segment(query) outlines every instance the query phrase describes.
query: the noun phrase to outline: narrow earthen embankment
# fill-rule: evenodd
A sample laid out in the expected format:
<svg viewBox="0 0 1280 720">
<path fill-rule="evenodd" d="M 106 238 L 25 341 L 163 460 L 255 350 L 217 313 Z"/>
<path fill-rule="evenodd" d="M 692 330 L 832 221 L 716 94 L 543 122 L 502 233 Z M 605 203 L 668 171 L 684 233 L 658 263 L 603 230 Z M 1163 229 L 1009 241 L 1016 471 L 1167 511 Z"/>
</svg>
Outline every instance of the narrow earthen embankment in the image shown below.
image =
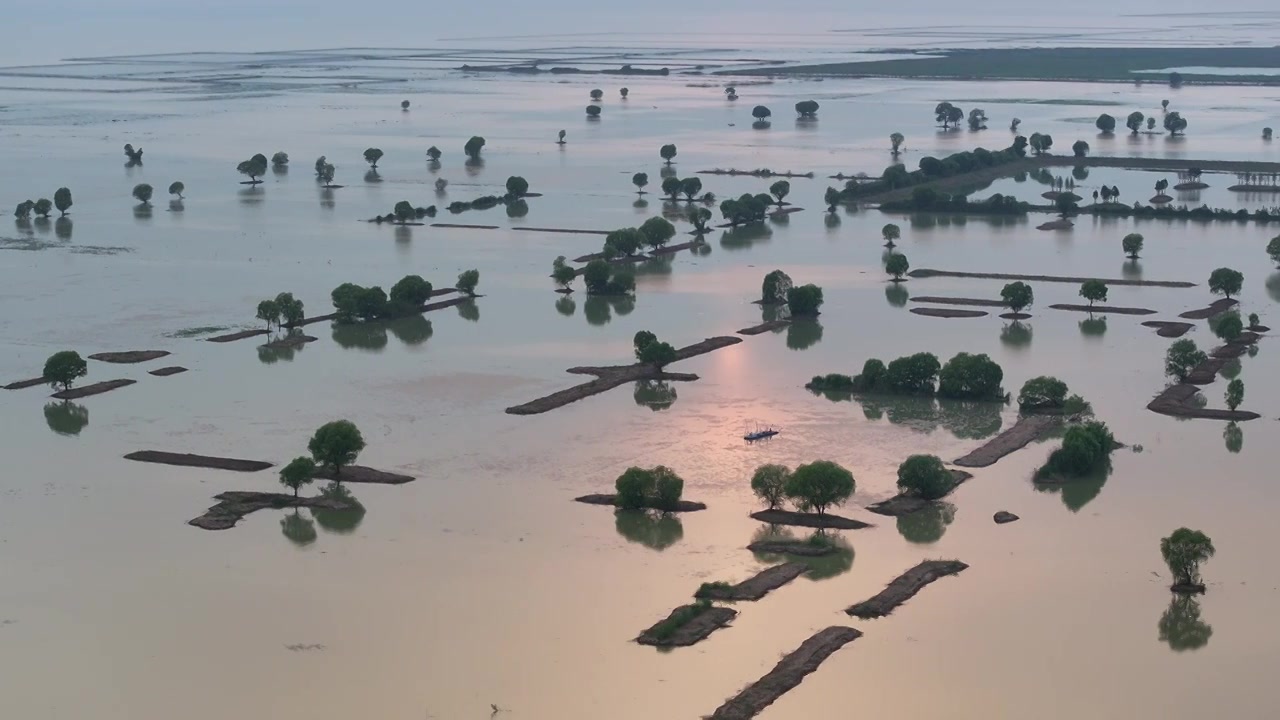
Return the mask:
<svg viewBox="0 0 1280 720">
<path fill-rule="evenodd" d="M 642 632 L 636 639 L 638 644 L 660 647 L 681 647 L 690 646 L 707 638 L 716 630 L 727 625 L 737 615 L 737 611 L 730 608 L 713 606 L 702 608 L 696 605 L 685 605 L 677 608 L 666 618 Z M 672 630 L 666 629 L 670 623 L 677 622 L 682 615 L 697 613 Z"/>
<path fill-rule="evenodd" d="M 955 460 L 954 464 L 962 467 L 979 468 L 992 465 L 1005 456 L 1022 448 L 1034 441 L 1049 434 L 1064 421 L 1063 416 L 1055 415 L 1034 414 L 1021 416 L 1015 425 L 964 456 Z"/>
<path fill-rule="evenodd" d="M 887 500 L 868 506 L 868 510 L 875 513 L 888 516 L 900 516 L 912 514 L 938 503 L 941 499 L 927 499 L 913 495 L 899 494 Z M 970 473 L 958 470 L 950 469 L 952 484 L 949 490 L 943 496 L 948 495 L 960 485 L 973 477 Z"/>
<path fill-rule="evenodd" d="M 870 524 L 853 519 L 830 514 L 804 513 L 774 509 L 752 513 L 750 517 L 759 521 L 775 525 L 783 525 L 822 529 L 841 529 L 854 530 L 872 527 Z"/>
<path fill-rule="evenodd" d="M 137 383 L 131 379 L 117 379 L 97 383 L 54 393 L 50 396 L 56 399 L 72 400 L 100 394 Z"/>
<path fill-rule="evenodd" d="M 256 472 L 272 467 L 270 462 L 193 454 L 148 450 L 127 453 L 123 458 L 135 461 L 189 467 L 195 467 L 243 472 Z"/>
<path fill-rule="evenodd" d="M 153 350 L 145 351 L 130 351 L 97 353 L 89 355 L 89 359 L 116 364 L 132 364 L 145 362 L 170 355 L 169 351 Z"/>
<path fill-rule="evenodd" d="M 922 590 L 926 586 L 943 577 L 957 574 L 968 568 L 968 564 L 959 561 L 929 560 L 920 563 L 893 580 L 888 586 L 874 597 L 849 607 L 845 612 L 850 615 L 864 619 L 872 619 L 886 616 Z"/>
<path fill-rule="evenodd" d="M 1048 305 L 1050 309 L 1089 313 L 1094 314 L 1145 315 L 1156 314 L 1157 311 L 1143 308 L 1121 307 L 1116 306 L 1098 305 L 1058 304 Z"/>
<path fill-rule="evenodd" d="M 398 485 L 414 481 L 416 477 L 408 475 L 383 471 L 361 465 L 349 465 L 341 468 L 340 472 L 336 473 L 330 468 L 322 466 L 316 468 L 312 475 L 313 478 L 331 480 L 344 483 Z"/>
<path fill-rule="evenodd" d="M 689 512 L 705 510 L 707 507 L 704 503 L 685 500 L 680 500 L 670 507 L 660 507 L 651 503 L 646 505 L 646 509 L 660 510 L 664 512 Z M 617 494 L 589 494 L 574 498 L 574 501 L 587 504 L 618 507 Z"/>
<path fill-rule="evenodd" d="M 770 592 L 787 584 L 808 571 L 809 566 L 799 562 L 788 562 L 769 567 L 744 581 L 731 586 L 715 585 L 705 585 L 695 593 L 695 598 L 701 599 L 725 601 L 758 601 Z"/>
<path fill-rule="evenodd" d="M 1016 274 L 1004 273 L 985 273 L 949 271 L 930 269 L 918 269 L 908 273 L 909 277 L 922 279 L 940 277 L 1028 281 L 1039 282 L 1052 282 L 1080 284 L 1095 278 L 1064 276 Z M 1176 281 L 1160 281 L 1129 279 L 1103 279 L 1104 284 L 1118 286 L 1136 286 L 1178 288 L 1186 288 L 1195 287 L 1195 283 Z"/>
<path fill-rule="evenodd" d="M 961 318 L 973 318 L 984 317 L 990 314 L 986 311 L 970 310 L 951 308 L 916 307 L 909 310 L 913 314 L 929 317 L 958 319 Z"/>
<path fill-rule="evenodd" d="M 1180 318 L 1195 320 L 1201 320 L 1208 319 L 1227 311 L 1238 304 L 1238 300 L 1223 298 L 1215 301 L 1205 308 L 1184 312 L 1179 315 Z"/>
<path fill-rule="evenodd" d="M 1195 326 L 1191 323 L 1178 322 L 1170 321 L 1145 321 L 1140 324 L 1146 327 L 1150 327 L 1156 329 L 1158 336 L 1169 338 L 1178 338 L 1190 331 Z"/>
<path fill-rule="evenodd" d="M 1246 421 L 1262 417 L 1257 413 L 1249 411 L 1200 408 L 1190 402 L 1200 390 L 1195 384 L 1176 384 L 1167 388 L 1149 403 L 1147 407 L 1151 411 L 1168 416 L 1197 419 L 1206 419 L 1230 421 Z"/>
<path fill-rule="evenodd" d="M 831 626 L 820 631 L 804 641 L 798 648 L 782 658 L 771 671 L 725 702 L 710 715 L 710 720 L 749 720 L 757 715 L 787 692 L 800 684 L 806 676 L 817 670 L 824 661 L 838 650 L 863 634 L 858 630 L 843 626 Z"/>
<path fill-rule="evenodd" d="M 215 496 L 219 503 L 207 509 L 204 514 L 187 522 L 190 525 L 208 530 L 223 530 L 231 528 L 246 515 L 259 510 L 271 508 L 306 507 L 318 509 L 341 510 L 351 510 L 361 507 L 352 500 L 334 497 L 298 497 L 281 493 L 242 491 L 228 491 Z"/>
</svg>

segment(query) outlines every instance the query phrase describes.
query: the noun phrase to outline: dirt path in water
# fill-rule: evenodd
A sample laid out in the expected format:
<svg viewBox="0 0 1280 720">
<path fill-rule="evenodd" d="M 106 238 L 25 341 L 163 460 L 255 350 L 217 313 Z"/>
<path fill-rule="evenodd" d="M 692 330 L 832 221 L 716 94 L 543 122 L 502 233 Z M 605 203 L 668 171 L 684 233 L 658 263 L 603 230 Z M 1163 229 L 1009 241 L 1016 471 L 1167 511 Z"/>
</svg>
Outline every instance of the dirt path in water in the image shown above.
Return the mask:
<svg viewBox="0 0 1280 720">
<path fill-rule="evenodd" d="M 843 626 L 831 626 L 820 631 L 804 641 L 798 648 L 782 658 L 771 671 L 725 702 L 709 716 L 710 720 L 750 720 L 787 692 L 800 684 L 807 675 L 817 670 L 824 661 L 838 650 L 863 634 L 858 630 Z"/>
<path fill-rule="evenodd" d="M 799 562 L 788 562 L 767 568 L 749 579 L 726 588 L 714 587 L 699 590 L 694 596 L 699 599 L 730 601 L 755 601 L 761 599 L 770 592 L 789 583 L 809 570 L 808 566 Z"/>
<path fill-rule="evenodd" d="M 1037 414 L 1021 416 L 1015 425 L 964 456 L 955 460 L 953 464 L 964 467 L 978 468 L 992 465 L 1005 456 L 1050 433 L 1065 420 L 1062 415 L 1053 415 Z"/>
<path fill-rule="evenodd" d="M 804 527 L 820 529 L 848 529 L 853 530 L 873 527 L 865 522 L 830 514 L 803 513 L 776 509 L 760 511 L 750 515 L 753 519 L 771 524 Z"/>
<path fill-rule="evenodd" d="M 1040 282 L 1055 282 L 1079 284 L 1094 278 L 1063 276 L 965 272 L 928 269 L 918 269 L 907 273 L 910 277 L 923 279 L 937 277 L 1032 281 Z M 1101 279 L 1105 284 L 1119 286 L 1141 286 L 1175 288 L 1185 288 L 1196 287 L 1195 283 L 1176 281 L 1162 281 L 1119 279 Z"/>
<path fill-rule="evenodd" d="M 640 644 L 661 647 L 681 647 L 690 646 L 707 638 L 716 630 L 727 625 L 738 614 L 735 610 L 723 607 L 708 607 L 678 627 L 674 632 L 664 636 L 659 632 L 660 628 L 680 613 L 692 612 L 697 606 L 687 605 L 677 608 L 666 618 L 642 632 L 635 640 Z"/>
<path fill-rule="evenodd" d="M 217 469 L 241 472 L 256 472 L 273 466 L 271 462 L 240 459 L 184 453 L 176 453 L 160 451 L 145 450 L 126 454 L 123 458 L 135 461 L 179 466 Z"/>
<path fill-rule="evenodd" d="M 886 616 L 919 592 L 926 586 L 943 577 L 957 574 L 968 568 L 968 564 L 959 561 L 929 560 L 920 563 L 893 580 L 888 586 L 874 597 L 845 609 L 847 614 L 864 619 L 872 619 Z"/>
</svg>

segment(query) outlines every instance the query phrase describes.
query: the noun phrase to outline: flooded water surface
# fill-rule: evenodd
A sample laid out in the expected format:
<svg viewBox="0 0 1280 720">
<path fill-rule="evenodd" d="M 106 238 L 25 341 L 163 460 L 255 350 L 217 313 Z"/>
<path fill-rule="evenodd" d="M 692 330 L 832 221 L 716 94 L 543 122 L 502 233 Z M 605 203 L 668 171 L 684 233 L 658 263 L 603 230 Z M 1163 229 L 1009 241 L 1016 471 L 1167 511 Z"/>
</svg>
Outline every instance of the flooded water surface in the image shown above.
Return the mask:
<svg viewBox="0 0 1280 720">
<path fill-rule="evenodd" d="M 888 134 L 905 134 L 903 162 L 1012 141 L 1008 123 L 1054 136 L 1056 154 L 1085 138 L 1095 154 L 1218 160 L 1280 160 L 1260 129 L 1278 123 L 1273 89 L 869 80 L 747 82 L 727 101 L 722 77 L 468 74 L 403 59 L 374 62 L 337 53 L 319 59 L 131 58 L 7 74 L 0 95 L 0 195 L 9 205 L 72 188 L 69 217 L 0 223 L 0 380 L 36 377 L 50 353 L 162 349 L 171 357 L 135 366 L 90 361 L 86 383 L 127 377 L 137 384 L 73 402 L 54 401 L 45 387 L 4 392 L 0 406 L 7 469 L 0 481 L 0 713 L 13 718 L 481 718 L 646 720 L 705 716 L 819 629 L 845 623 L 865 633 L 759 717 L 1006 718 L 1272 716 L 1271 670 L 1280 663 L 1279 586 L 1270 551 L 1280 391 L 1269 337 L 1238 362 L 1254 422 L 1180 421 L 1144 409 L 1162 387 L 1166 340 L 1140 324 L 1209 305 L 1208 273 L 1225 265 L 1245 273 L 1240 311 L 1280 325 L 1280 276 L 1264 249 L 1276 226 L 1080 218 L 1071 232 L 1037 232 L 1041 214 L 1008 221 L 844 210 L 827 217 L 821 196 L 836 173 L 877 175 L 890 162 Z M 1049 488 L 1031 479 L 1057 441 L 1038 442 L 980 470 L 938 509 L 896 520 L 864 509 L 894 494 L 898 463 L 917 452 L 954 460 L 1017 420 L 1017 404 L 825 398 L 803 389 L 810 377 L 921 351 L 987 353 L 1002 366 L 1010 393 L 1038 374 L 1061 377 L 1123 441 L 1107 474 Z M 735 622 L 693 647 L 661 652 L 631 641 L 709 581 L 739 582 L 781 558 L 748 552 L 752 539 L 786 531 L 756 523 L 749 479 L 756 465 L 832 459 L 854 472 L 858 491 L 839 512 L 875 527 L 839 533 L 842 551 L 759 602 L 738 603 Z M 610 230 L 685 211 L 661 196 L 663 143 L 677 144 L 676 175 L 717 168 L 794 170 L 789 201 L 804 211 L 753 227 L 713 230 L 702 249 L 639 265 L 633 301 L 552 293 L 551 260 L 598 251 L 603 236 L 519 229 Z M 252 474 L 127 462 L 124 453 L 151 449 L 289 462 L 324 421 L 352 419 L 368 441 L 360 463 L 417 476 L 407 486 L 350 485 L 364 511 L 260 510 L 224 532 L 187 526 L 225 490 L 280 490 L 275 469 Z M 825 289 L 821 316 L 671 366 L 699 381 L 628 385 L 538 416 L 505 415 L 508 408 L 584 380 L 565 368 L 629 363 L 637 330 L 681 346 L 769 320 L 755 304 L 763 275 L 776 268 Z M 387 288 L 409 273 L 446 288 L 471 267 L 482 276 L 475 301 L 374 327 L 306 326 L 318 340 L 292 350 L 260 349 L 261 337 L 215 345 L 207 336 L 254 327 L 257 301 L 291 291 L 312 315 L 330 312 L 329 292 L 344 281 Z M 1049 304 L 1081 302 L 1077 285 L 1037 282 L 1031 320 L 929 318 L 909 313 L 916 295 L 998 298 L 1003 281 L 936 278 L 886 283 L 881 226 L 901 224 L 899 247 L 914 268 L 1196 282 L 1191 289 L 1111 286 L 1108 304 L 1157 310 L 1150 318 L 1050 310 Z M 673 467 L 706 511 L 661 517 L 621 514 L 571 499 L 605 491 L 628 465 Z M 962 559 L 970 569 L 930 586 L 886 619 L 858 621 L 842 613 L 921 559 Z M 1194 602 L 1174 600 L 1158 541 L 1183 524 L 1207 532 L 1219 552 L 1203 569 L 1209 592 Z M 1097 137 L 1097 114 L 1160 113 L 1163 98 L 1191 122 L 1185 136 Z M 1127 203 L 1148 198 L 1160 173 L 1097 168 L 1075 181 L 1080 196 L 1114 183 Z M 512 174 L 529 180 L 528 214 L 504 206 L 452 215 L 448 203 L 502 192 Z M 939 132 L 932 107 L 942 99 L 987 110 L 990 130 Z M 1200 203 L 1252 210 L 1280 203 L 1227 191 L 1235 175 L 1206 173 Z M 236 163 L 283 150 L 291 162 L 256 186 L 241 185 Z M 423 226 L 364 223 L 402 200 L 441 210 Z M 774 179 L 698 175 L 720 199 L 767 191 Z M 1003 178 L 984 190 L 1038 200 L 1044 180 Z M 336 166 L 336 190 L 320 187 L 311 166 L 321 154 Z M 748 445 L 740 436 L 759 423 L 783 429 L 774 440 Z M 467 163 L 461 148 L 472 134 L 486 137 L 482 163 Z M 1120 238 L 1133 231 L 1146 236 L 1140 260 L 1126 259 Z M 808 98 L 822 104 L 816 121 L 796 120 L 793 105 Z M 1187 335 L 1205 349 L 1219 344 L 1204 320 Z M 1225 379 L 1203 388 L 1209 407 L 1224 407 Z M 593 87 L 604 91 L 599 120 L 585 117 Z M 130 197 L 138 183 L 154 186 L 150 208 Z M 751 107 L 770 107 L 770 125 L 753 129 Z M 124 143 L 144 148 L 143 164 L 126 165 Z M 367 146 L 385 151 L 374 172 L 361 156 Z M 432 227 L 431 221 L 497 226 L 497 230 Z M 168 378 L 146 373 L 167 364 L 190 369 Z M 648 195 L 636 195 L 633 173 L 649 174 Z M 999 509 L 1022 516 L 1010 526 L 991 522 Z"/>
</svg>

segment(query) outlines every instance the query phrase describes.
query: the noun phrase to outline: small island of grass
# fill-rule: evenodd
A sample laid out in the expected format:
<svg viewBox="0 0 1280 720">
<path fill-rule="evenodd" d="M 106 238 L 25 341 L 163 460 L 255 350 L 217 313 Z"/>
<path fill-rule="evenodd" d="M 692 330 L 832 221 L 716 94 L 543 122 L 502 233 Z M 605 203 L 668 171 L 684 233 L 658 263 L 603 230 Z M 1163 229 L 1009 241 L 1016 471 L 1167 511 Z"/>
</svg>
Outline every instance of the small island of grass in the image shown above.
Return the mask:
<svg viewBox="0 0 1280 720">
<path fill-rule="evenodd" d="M 638 644 L 662 647 L 679 647 L 690 646 L 708 637 L 716 630 L 727 625 L 738 614 L 734 609 L 712 605 L 709 600 L 699 600 L 694 603 L 676 608 L 667 617 L 643 631 L 636 639 Z"/>
</svg>

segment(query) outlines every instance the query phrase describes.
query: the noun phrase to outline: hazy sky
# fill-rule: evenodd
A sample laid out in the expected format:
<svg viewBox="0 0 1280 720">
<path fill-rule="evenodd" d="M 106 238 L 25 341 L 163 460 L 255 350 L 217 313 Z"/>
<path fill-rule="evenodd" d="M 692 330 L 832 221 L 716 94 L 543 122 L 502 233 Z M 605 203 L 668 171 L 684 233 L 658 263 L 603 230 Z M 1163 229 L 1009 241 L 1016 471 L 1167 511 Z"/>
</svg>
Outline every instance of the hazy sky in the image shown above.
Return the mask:
<svg viewBox="0 0 1280 720">
<path fill-rule="evenodd" d="M 1214 15 L 1156 20 L 1114 17 L 1116 13 L 1196 11 L 1200 7 L 1153 4 L 1148 7 L 1122 6 L 1108 0 L 1080 0 L 1060 9 L 1018 0 L 985 0 L 977 14 L 975 7 L 948 0 L 898 0 L 887 13 L 879 3 L 867 12 L 848 0 L 807 0 L 798 4 L 764 0 L 735 0 L 730 5 L 672 0 L 644 0 L 635 4 L 594 0 L 540 0 L 536 2 L 444 2 L 440 0 L 229 0 L 218 2 L 187 0 L 47 0 L 19 19 L 20 31 L 10 32 L 0 50 L 0 64 L 44 63 L 75 56 L 203 50 L 256 50 L 351 46 L 431 47 L 441 38 L 483 38 L 508 35 L 562 34 L 561 40 L 590 42 L 593 32 L 606 41 L 616 40 L 616 32 L 657 43 L 677 32 L 682 45 L 703 35 L 707 44 L 719 44 L 733 34 L 760 35 L 770 32 L 798 33 L 870 27 L 934 26 L 942 29 L 965 25 L 1053 31 L 1081 25 L 1135 28 L 1154 21 L 1194 27 L 1198 23 L 1239 23 L 1240 33 L 1265 31 L 1258 18 L 1224 18 L 1222 13 L 1265 10 L 1274 0 L 1228 0 L 1214 4 Z"/>
</svg>

